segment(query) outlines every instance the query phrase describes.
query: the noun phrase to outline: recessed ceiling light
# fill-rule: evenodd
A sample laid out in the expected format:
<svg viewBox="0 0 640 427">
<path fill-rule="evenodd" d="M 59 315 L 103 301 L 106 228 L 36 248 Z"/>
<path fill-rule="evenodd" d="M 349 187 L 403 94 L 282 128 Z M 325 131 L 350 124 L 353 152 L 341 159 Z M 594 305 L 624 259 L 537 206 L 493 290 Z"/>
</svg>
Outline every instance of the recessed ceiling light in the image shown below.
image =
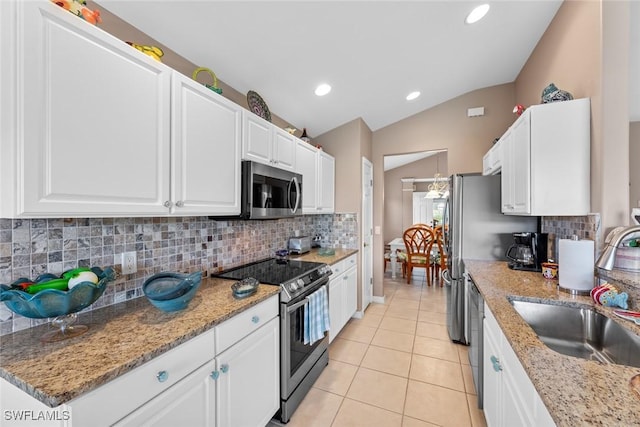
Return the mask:
<svg viewBox="0 0 640 427">
<path fill-rule="evenodd" d="M 415 99 L 419 97 L 421 93 L 419 91 L 415 91 L 413 92 L 412 92 L 406 96 L 406 100 L 410 101 Z"/>
<path fill-rule="evenodd" d="M 486 15 L 490 8 L 490 4 L 483 4 L 479 6 L 478 6 L 472 10 L 466 18 L 465 21 L 468 24 L 472 24 L 479 21 L 480 20 Z"/>
<path fill-rule="evenodd" d="M 327 94 L 331 91 L 331 86 L 325 83 L 321 84 L 315 89 L 315 94 L 318 96 L 323 96 Z"/>
</svg>

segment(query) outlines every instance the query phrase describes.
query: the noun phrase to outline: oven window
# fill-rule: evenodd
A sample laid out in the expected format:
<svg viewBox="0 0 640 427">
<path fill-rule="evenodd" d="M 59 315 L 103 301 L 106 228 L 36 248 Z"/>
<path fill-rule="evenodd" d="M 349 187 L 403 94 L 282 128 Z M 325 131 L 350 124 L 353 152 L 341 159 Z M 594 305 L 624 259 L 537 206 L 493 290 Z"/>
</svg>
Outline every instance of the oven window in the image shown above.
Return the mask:
<svg viewBox="0 0 640 427">
<path fill-rule="evenodd" d="M 312 345 L 304 345 L 304 306 L 302 306 L 289 314 L 290 356 L 290 368 L 289 377 L 292 377 L 300 367 L 307 359 L 311 354 L 324 340 L 318 340 Z"/>
</svg>

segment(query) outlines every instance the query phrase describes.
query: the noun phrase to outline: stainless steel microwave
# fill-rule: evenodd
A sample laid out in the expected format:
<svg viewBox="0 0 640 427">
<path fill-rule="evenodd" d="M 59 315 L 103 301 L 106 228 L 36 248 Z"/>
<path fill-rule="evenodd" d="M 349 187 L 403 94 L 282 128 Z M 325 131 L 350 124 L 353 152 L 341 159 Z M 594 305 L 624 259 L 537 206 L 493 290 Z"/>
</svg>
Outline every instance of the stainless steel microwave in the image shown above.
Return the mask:
<svg viewBox="0 0 640 427">
<path fill-rule="evenodd" d="M 302 215 L 302 175 L 274 167 L 250 161 L 242 161 L 241 212 L 241 219 L 271 219 L 298 216 Z"/>
</svg>

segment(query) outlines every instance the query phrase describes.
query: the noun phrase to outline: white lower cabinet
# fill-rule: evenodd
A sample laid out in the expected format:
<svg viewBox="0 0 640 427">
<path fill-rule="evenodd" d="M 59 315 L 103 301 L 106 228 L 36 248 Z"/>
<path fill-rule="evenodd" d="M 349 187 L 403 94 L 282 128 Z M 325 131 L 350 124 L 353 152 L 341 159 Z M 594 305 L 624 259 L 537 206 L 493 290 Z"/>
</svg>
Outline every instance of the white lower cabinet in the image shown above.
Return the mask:
<svg viewBox="0 0 640 427">
<path fill-rule="evenodd" d="M 216 423 L 217 427 L 234 426 L 251 426 L 260 427 L 265 426 L 277 411 L 279 407 L 280 394 L 279 389 L 279 347 L 280 339 L 278 318 L 274 318 L 255 332 L 216 357 L 216 365 L 219 375 L 217 382 L 216 405 Z"/>
<path fill-rule="evenodd" d="M 279 305 L 278 295 L 274 295 L 224 322 L 103 385 L 56 408 L 51 408 L 0 378 L 0 405 L 4 411 L 3 427 L 33 425 L 19 420 L 7 419 L 9 411 L 55 412 L 57 418 L 43 422 L 42 426 L 61 427 L 141 426 L 248 427 L 264 427 L 279 409 L 280 397 L 280 324 L 278 315 Z"/>
<path fill-rule="evenodd" d="M 153 426 L 164 427 L 187 426 L 214 426 L 215 418 L 214 404 L 216 397 L 216 384 L 211 374 L 216 371 L 216 361 L 212 360 L 192 373 L 172 387 L 120 421 L 114 425 L 120 427 L 140 427 Z"/>
<path fill-rule="evenodd" d="M 483 401 L 485 418 L 489 427 L 495 427 L 528 426 L 537 427 L 556 426 L 536 390 L 487 305 L 485 303 L 485 314 L 483 334 L 483 367 L 484 371 L 483 390 L 484 397 Z"/>
<path fill-rule="evenodd" d="M 329 294 L 330 328 L 329 339 L 331 343 L 348 321 L 355 313 L 357 309 L 357 256 L 353 255 L 348 258 L 337 263 L 331 266 L 333 271 L 329 285 Z"/>
</svg>

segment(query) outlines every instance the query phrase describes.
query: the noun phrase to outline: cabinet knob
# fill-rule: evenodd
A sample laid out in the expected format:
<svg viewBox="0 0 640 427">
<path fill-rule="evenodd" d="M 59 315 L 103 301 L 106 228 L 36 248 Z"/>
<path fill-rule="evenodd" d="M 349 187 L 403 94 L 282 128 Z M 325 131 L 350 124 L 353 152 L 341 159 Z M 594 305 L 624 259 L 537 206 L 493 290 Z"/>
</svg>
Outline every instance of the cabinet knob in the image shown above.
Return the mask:
<svg viewBox="0 0 640 427">
<path fill-rule="evenodd" d="M 221 372 L 226 374 L 229 370 L 229 366 L 226 364 L 222 364 L 220 368 Z"/>
<path fill-rule="evenodd" d="M 217 380 L 219 377 L 219 372 L 217 371 L 212 371 L 210 375 L 210 376 L 213 380 Z"/>
<path fill-rule="evenodd" d="M 165 201 L 163 205 L 165 206 L 163 207 L 170 208 L 172 206 L 172 202 L 171 202 L 167 200 L 168 201 Z"/>
<path fill-rule="evenodd" d="M 163 371 L 158 372 L 156 376 L 157 380 L 162 383 L 163 382 L 164 382 L 168 379 L 169 375 L 167 371 L 163 370 Z"/>
<path fill-rule="evenodd" d="M 346 276 L 343 276 L 343 280 L 348 280 L 348 276 L 344 275 Z"/>
<path fill-rule="evenodd" d="M 498 372 L 502 371 L 502 367 L 500 363 L 499 359 L 492 355 L 490 358 L 491 361 L 493 366 L 494 371 Z"/>
<path fill-rule="evenodd" d="M 260 319 L 259 316 L 253 316 L 251 320 L 254 324 L 255 324 L 259 323 Z"/>
<path fill-rule="evenodd" d="M 176 205 L 178 207 L 183 207 L 184 205 L 184 201 L 180 201 L 182 200 L 178 201 L 177 200 Z"/>
</svg>

